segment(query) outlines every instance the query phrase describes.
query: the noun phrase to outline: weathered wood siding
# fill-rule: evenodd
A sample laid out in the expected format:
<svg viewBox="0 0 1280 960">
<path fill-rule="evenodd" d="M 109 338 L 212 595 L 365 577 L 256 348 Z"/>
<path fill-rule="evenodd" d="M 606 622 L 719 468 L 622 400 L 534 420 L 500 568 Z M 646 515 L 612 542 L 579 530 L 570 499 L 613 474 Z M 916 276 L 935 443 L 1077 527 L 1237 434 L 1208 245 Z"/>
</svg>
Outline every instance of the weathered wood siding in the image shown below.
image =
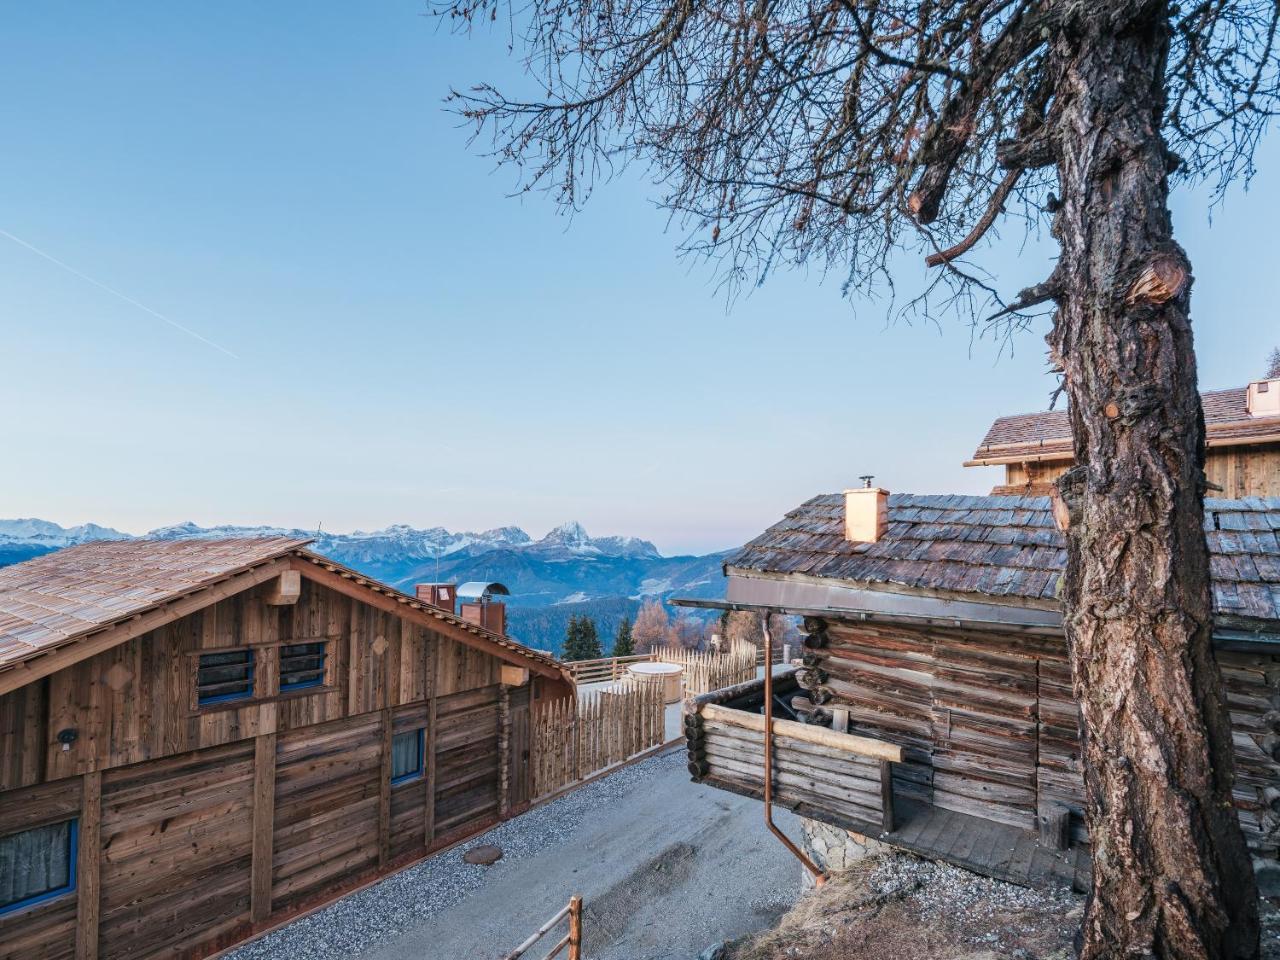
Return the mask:
<svg viewBox="0 0 1280 960">
<path fill-rule="evenodd" d="M 1221 488 L 1221 493 L 1214 491 L 1212 495 L 1232 499 L 1280 496 L 1280 444 L 1254 444 L 1229 447 L 1212 447 L 1207 450 L 1205 474 L 1209 482 Z M 1004 483 L 994 488 L 993 493 L 1022 493 L 1029 489 L 1036 494 L 1047 494 L 1052 483 L 1074 465 L 1071 460 L 1006 464 Z"/>
<path fill-rule="evenodd" d="M 494 685 L 438 698 L 436 707 L 435 828 L 437 835 L 446 835 L 467 822 L 497 817 L 499 800 L 498 687 Z"/>
<path fill-rule="evenodd" d="M 1280 497 L 1280 444 L 1259 444 L 1226 448 L 1210 448 L 1207 452 L 1205 473 L 1208 480 L 1222 488 L 1222 492 L 1211 495 L 1235 499 L 1247 497 Z"/>
<path fill-rule="evenodd" d="M 102 776 L 101 815 L 99 956 L 135 960 L 174 956 L 246 923 L 249 919 L 254 767 L 254 744 L 242 742 L 114 769 Z"/>
<path fill-rule="evenodd" d="M 382 744 L 380 715 L 374 713 L 292 732 L 277 740 L 271 896 L 274 909 L 292 906 L 341 880 L 344 875 L 365 873 L 377 866 L 379 854 L 379 805 L 382 788 Z"/>
<path fill-rule="evenodd" d="M 303 576 L 301 597 L 294 606 L 266 603 L 272 584 L 252 588 L 0 697 L 0 835 L 76 817 L 80 828 L 77 890 L 0 917 L 0 960 L 92 960 L 203 956 L 332 895 L 495 821 L 513 799 L 527 803 L 529 702 L 541 692 L 540 681 L 504 692 L 500 659 Z M 202 652 L 248 647 L 254 652 L 255 699 L 200 705 L 196 691 L 197 665 Z M 326 642 L 325 674 L 321 685 L 277 694 L 283 643 Z M 391 784 L 391 743 L 396 733 L 423 731 L 424 775 Z M 500 730 L 500 704 L 522 724 L 514 739 Z M 56 737 L 64 730 L 76 732 L 65 750 Z"/>
<path fill-rule="evenodd" d="M 1063 639 L 1020 634 L 890 626 L 833 621 L 810 621 L 804 667 L 796 677 L 825 719 L 834 708 L 849 710 L 850 730 L 902 745 L 906 761 L 894 767 L 895 794 L 1031 830 L 1040 811 L 1062 806 L 1071 811 L 1071 832 L 1075 842 L 1087 842 L 1079 718 Z M 1217 652 L 1233 724 L 1237 767 L 1235 800 L 1247 838 L 1256 853 L 1275 857 L 1280 841 L 1280 656 Z"/>
</svg>

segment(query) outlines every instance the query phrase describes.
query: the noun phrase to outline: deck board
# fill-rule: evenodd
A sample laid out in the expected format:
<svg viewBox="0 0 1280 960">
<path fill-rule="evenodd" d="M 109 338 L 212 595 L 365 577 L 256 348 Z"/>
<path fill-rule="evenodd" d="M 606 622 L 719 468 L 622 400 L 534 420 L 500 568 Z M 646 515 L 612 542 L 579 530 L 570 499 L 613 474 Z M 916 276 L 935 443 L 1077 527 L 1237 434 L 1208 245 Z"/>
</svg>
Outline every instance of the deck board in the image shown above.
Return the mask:
<svg viewBox="0 0 1280 960">
<path fill-rule="evenodd" d="M 891 833 L 873 832 L 868 834 L 882 841 L 928 858 L 946 861 L 982 875 L 1030 887 L 1087 889 L 1091 872 L 1088 848 L 1074 847 L 1066 851 L 1056 851 L 1040 846 L 1035 832 L 974 816 L 918 803 L 903 804 L 901 826 Z"/>
</svg>

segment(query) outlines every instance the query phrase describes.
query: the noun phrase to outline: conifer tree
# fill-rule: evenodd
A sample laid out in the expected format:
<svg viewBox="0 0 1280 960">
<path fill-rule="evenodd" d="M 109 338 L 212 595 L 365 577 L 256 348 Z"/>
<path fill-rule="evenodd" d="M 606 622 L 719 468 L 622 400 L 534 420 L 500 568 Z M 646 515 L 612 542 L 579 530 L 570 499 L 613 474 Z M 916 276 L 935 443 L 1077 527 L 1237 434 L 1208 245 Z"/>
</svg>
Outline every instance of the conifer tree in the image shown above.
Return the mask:
<svg viewBox="0 0 1280 960">
<path fill-rule="evenodd" d="M 612 653 L 612 657 L 626 657 L 634 655 L 634 647 L 632 635 L 632 620 L 628 617 L 624 617 L 617 627 Z"/>
</svg>

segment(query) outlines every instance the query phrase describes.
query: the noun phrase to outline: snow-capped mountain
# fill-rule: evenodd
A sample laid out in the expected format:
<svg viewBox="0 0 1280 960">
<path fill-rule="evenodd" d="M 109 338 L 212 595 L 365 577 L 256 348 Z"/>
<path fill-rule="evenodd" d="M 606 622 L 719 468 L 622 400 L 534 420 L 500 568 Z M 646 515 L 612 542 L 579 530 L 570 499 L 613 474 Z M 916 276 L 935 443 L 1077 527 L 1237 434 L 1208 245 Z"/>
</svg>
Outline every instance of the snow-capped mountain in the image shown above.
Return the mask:
<svg viewBox="0 0 1280 960">
<path fill-rule="evenodd" d="M 718 580 L 718 557 L 663 557 L 651 541 L 625 536 L 591 537 L 580 523 L 566 522 L 535 541 L 520 527 L 508 526 L 480 532 L 451 532 L 441 527 L 422 529 L 400 524 L 375 531 L 335 533 L 269 526 L 222 525 L 206 527 L 186 522 L 152 530 L 144 536 L 162 540 L 248 536 L 285 536 L 314 541 L 311 548 L 342 563 L 403 588 L 434 579 L 492 579 L 504 582 L 512 591 L 515 604 L 545 605 L 609 597 L 639 598 L 663 595 L 709 582 L 713 572 Z M 39 519 L 0 520 L 0 563 L 13 562 L 64 547 L 101 539 L 126 539 L 132 535 L 92 524 L 68 528 Z"/>
<path fill-rule="evenodd" d="M 558 649 L 569 614 L 576 612 L 595 616 L 601 629 L 611 631 L 622 616 L 633 615 L 640 601 L 674 595 L 713 596 L 724 590 L 720 567 L 725 555 L 663 557 L 648 540 L 623 536 L 591 537 L 580 523 L 566 522 L 536 541 L 520 528 L 511 525 L 481 532 L 451 532 L 441 527 L 422 529 L 396 524 L 381 530 L 334 533 L 267 526 L 220 525 L 206 528 L 187 522 L 151 530 L 146 536 L 159 539 L 220 538 L 239 536 L 285 536 L 313 540 L 310 549 L 409 592 L 417 582 L 491 580 L 503 582 L 512 591 L 510 625 L 514 635 L 542 649 Z M 0 520 L 0 566 L 93 540 L 130 538 L 130 534 L 92 524 L 68 528 L 39 519 Z"/>
</svg>

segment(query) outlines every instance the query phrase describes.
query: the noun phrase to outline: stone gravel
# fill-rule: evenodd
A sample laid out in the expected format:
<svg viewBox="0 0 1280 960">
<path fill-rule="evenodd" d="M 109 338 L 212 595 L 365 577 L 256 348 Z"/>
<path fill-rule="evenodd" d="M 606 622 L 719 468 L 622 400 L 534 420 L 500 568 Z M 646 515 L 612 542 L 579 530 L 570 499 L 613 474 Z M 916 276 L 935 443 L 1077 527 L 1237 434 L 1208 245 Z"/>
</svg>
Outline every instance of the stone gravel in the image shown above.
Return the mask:
<svg viewBox="0 0 1280 960">
<path fill-rule="evenodd" d="M 489 831 L 336 902 L 226 954 L 227 960 L 345 960 L 418 925 L 475 893 L 486 884 L 489 867 L 466 864 L 462 856 L 473 847 L 489 844 L 502 848 L 504 864 L 515 863 L 570 839 L 586 815 L 637 789 L 666 769 L 685 765 L 683 751 L 675 750 L 624 768 L 556 800 L 499 825 Z"/>
</svg>

